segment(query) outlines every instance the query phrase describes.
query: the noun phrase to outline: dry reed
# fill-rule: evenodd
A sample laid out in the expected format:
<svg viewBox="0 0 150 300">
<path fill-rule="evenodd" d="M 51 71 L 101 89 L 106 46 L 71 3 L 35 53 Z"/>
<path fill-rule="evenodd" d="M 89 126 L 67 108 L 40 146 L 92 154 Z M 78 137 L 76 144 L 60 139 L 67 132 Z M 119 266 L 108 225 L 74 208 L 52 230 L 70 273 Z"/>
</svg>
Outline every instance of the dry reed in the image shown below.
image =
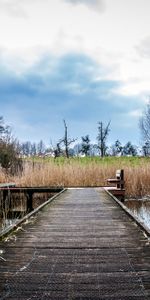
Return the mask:
<svg viewBox="0 0 150 300">
<path fill-rule="evenodd" d="M 7 182 L 7 178 L 6 174 L 1 170 L 3 169 L 0 169 L 0 183 Z"/>
<path fill-rule="evenodd" d="M 111 159 L 111 158 L 103 160 L 99 158 L 95 159 L 85 159 L 74 159 L 64 160 L 63 162 L 60 160 L 54 160 L 52 159 L 48 161 L 33 162 L 31 161 L 25 164 L 24 173 L 19 177 L 15 176 L 11 178 L 6 178 L 6 175 L 0 173 L 0 182 L 13 181 L 18 185 L 23 186 L 57 186 L 70 187 L 103 186 L 107 186 L 107 178 L 113 178 L 117 169 L 123 168 L 125 172 L 125 183 L 126 193 L 127 197 L 141 197 L 146 195 L 150 195 L 150 160 L 129 158 L 119 158 Z"/>
</svg>

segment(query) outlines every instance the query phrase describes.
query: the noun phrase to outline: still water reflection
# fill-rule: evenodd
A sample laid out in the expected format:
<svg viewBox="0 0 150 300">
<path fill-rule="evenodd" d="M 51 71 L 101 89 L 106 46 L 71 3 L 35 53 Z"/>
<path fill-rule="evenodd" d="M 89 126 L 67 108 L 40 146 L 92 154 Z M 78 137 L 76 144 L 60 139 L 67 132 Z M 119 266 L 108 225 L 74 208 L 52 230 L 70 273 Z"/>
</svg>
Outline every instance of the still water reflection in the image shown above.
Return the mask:
<svg viewBox="0 0 150 300">
<path fill-rule="evenodd" d="M 6 197 L 5 202 L 5 206 L 3 203 L 3 198 L 1 194 L 0 195 L 0 208 L 1 206 L 0 213 L 0 233 L 7 228 L 11 227 L 14 224 L 20 219 L 21 219 L 29 212 L 27 208 L 27 198 L 24 193 L 15 193 L 11 194 L 11 193 Z M 56 193 L 40 193 L 36 192 L 35 194 L 34 192 L 32 199 L 32 204 L 34 210 L 36 208 L 52 197 Z"/>
<path fill-rule="evenodd" d="M 141 221 L 150 229 L 150 200 L 125 200 L 124 204 L 125 204 L 130 211 Z"/>
</svg>

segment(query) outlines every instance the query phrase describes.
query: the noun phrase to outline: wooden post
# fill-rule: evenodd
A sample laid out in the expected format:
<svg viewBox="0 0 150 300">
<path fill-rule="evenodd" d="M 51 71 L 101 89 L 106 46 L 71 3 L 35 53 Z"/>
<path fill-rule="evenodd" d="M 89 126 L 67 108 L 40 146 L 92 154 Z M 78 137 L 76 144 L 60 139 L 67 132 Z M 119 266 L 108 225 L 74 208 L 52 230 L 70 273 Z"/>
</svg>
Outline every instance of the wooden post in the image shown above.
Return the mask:
<svg viewBox="0 0 150 300">
<path fill-rule="evenodd" d="M 33 191 L 27 191 L 26 194 L 27 201 L 26 204 L 27 202 L 26 209 L 28 213 L 32 211 L 33 211 L 33 196 L 32 198 L 33 194 Z"/>
<path fill-rule="evenodd" d="M 120 177 L 121 181 L 120 188 L 123 189 L 124 189 L 124 171 L 125 170 L 121 169 Z"/>
<path fill-rule="evenodd" d="M 116 188 L 119 189 L 124 189 L 124 171 L 122 168 L 121 170 L 117 170 L 116 173 Z M 113 180 L 112 181 L 113 183 Z"/>
</svg>

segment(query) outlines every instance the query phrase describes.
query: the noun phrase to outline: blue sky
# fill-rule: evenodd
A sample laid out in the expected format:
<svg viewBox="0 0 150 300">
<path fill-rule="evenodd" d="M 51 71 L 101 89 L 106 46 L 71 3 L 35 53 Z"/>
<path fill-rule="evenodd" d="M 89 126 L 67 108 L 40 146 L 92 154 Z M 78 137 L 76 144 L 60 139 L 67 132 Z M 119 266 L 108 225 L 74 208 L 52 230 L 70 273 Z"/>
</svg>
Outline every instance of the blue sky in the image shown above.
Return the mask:
<svg viewBox="0 0 150 300">
<path fill-rule="evenodd" d="M 106 0 L 56 0 L 34 1 L 24 0 L 0 0 L 0 34 L 1 38 L 0 49 L 0 113 L 4 118 L 6 123 L 12 126 L 15 136 L 21 141 L 29 140 L 36 142 L 42 139 L 48 145 L 50 141 L 54 143 L 62 137 L 64 132 L 63 119 L 67 122 L 70 136 L 81 141 L 81 136 L 89 134 L 92 141 L 96 141 L 98 122 L 102 121 L 105 125 L 111 120 L 111 130 L 109 135 L 108 142 L 113 144 L 118 138 L 123 144 L 130 140 L 135 144 L 140 144 L 140 134 L 138 125 L 139 119 L 148 100 L 150 92 L 150 26 L 149 22 L 150 4 L 148 0 L 114 0 L 110 1 Z"/>
</svg>

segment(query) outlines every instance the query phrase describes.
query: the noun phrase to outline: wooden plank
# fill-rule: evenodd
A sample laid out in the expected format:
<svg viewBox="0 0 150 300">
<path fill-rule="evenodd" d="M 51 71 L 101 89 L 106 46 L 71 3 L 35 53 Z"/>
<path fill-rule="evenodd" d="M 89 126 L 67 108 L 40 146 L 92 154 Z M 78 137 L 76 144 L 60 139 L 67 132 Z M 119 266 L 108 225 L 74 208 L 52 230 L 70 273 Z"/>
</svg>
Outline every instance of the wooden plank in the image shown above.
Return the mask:
<svg viewBox="0 0 150 300">
<path fill-rule="evenodd" d="M 20 187 L 16 186 L 18 187 L 14 186 L 14 187 L 10 185 L 9 191 L 10 190 L 13 193 L 18 193 L 16 192 L 20 193 L 24 192 L 39 193 L 54 192 L 59 192 L 64 189 L 61 187 Z M 7 191 L 7 187 L 9 187 L 8 185 L 3 185 L 5 186 L 1 186 L 0 190 L 4 190 L 6 189 Z"/>
<path fill-rule="evenodd" d="M 11 182 L 12 183 L 2 183 L 0 184 L 0 188 L 4 188 L 15 187 L 16 184 Z"/>
<path fill-rule="evenodd" d="M 131 300 L 148 300 L 150 287 L 150 247 L 147 239 L 141 230 L 103 190 L 91 188 L 92 189 L 71 189 L 60 195 L 57 199 L 45 207 L 33 218 L 23 225 L 22 229 L 17 231 L 4 241 L 0 243 L 1 262 L 0 267 L 0 290 L 2 299 L 28 299 L 32 298 L 39 299 L 71 299 L 76 300 L 80 299 Z"/>
</svg>

